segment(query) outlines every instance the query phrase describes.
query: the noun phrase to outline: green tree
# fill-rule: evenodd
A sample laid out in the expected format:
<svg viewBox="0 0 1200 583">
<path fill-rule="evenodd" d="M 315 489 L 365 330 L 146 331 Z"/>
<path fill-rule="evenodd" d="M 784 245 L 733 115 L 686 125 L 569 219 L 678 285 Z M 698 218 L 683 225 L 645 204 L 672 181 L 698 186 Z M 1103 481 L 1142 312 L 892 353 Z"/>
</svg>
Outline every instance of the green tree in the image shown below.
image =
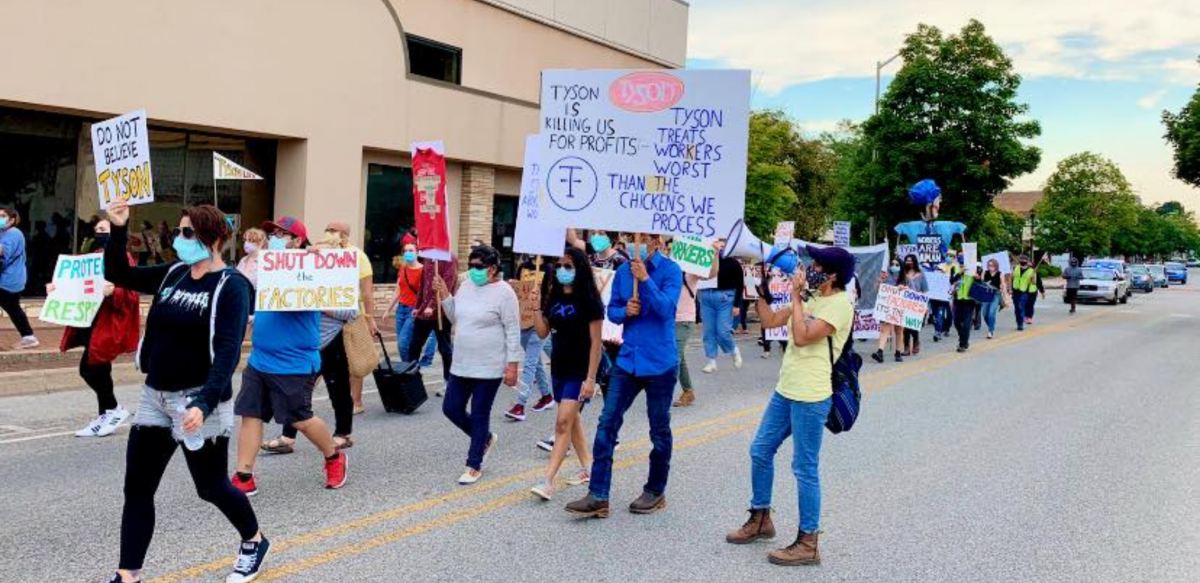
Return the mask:
<svg viewBox="0 0 1200 583">
<path fill-rule="evenodd" d="M 1003 250 L 1019 250 L 1022 246 L 1025 221 L 1020 215 L 998 208 L 993 207 L 984 216 L 972 239 L 977 242 L 981 253 L 990 253 Z"/>
<path fill-rule="evenodd" d="M 934 179 L 943 189 L 942 217 L 967 223 L 969 235 L 982 224 L 991 207 L 994 196 L 1007 188 L 1013 178 L 1036 170 L 1041 158 L 1040 150 L 1023 142 L 1041 135 L 1039 122 L 1025 118 L 1029 106 L 1016 101 L 1021 80 L 1005 52 L 987 35 L 983 24 L 972 19 L 959 33 L 946 36 L 937 28 L 922 24 L 907 39 L 900 53 L 905 63 L 881 100 L 880 111 L 863 124 L 863 145 L 856 152 L 855 163 L 861 170 L 838 207 L 856 218 L 874 216 L 888 226 L 917 218 L 917 210 L 907 202 L 907 188 L 925 177 Z"/>
<path fill-rule="evenodd" d="M 1191 99 L 1179 112 L 1163 111 L 1162 121 L 1166 129 L 1164 137 L 1174 148 L 1174 162 L 1173 175 L 1178 179 L 1195 187 L 1200 187 L 1200 86 Z"/>
<path fill-rule="evenodd" d="M 794 122 L 781 110 L 764 110 L 751 113 L 745 220 L 753 233 L 769 238 L 779 221 L 796 221 L 796 237 L 814 241 L 829 226 L 830 208 L 837 191 L 836 181 L 837 153 L 821 141 L 805 139 Z"/>
<path fill-rule="evenodd" d="M 1135 231 L 1138 223 L 1140 203 L 1130 184 L 1115 163 L 1094 153 L 1085 152 L 1070 156 L 1059 163 L 1056 170 L 1048 179 L 1044 188 L 1044 198 L 1035 208 L 1037 215 L 1036 235 L 1038 246 L 1052 253 L 1071 253 L 1075 255 L 1108 255 L 1113 249 L 1114 236 L 1122 230 Z"/>
</svg>

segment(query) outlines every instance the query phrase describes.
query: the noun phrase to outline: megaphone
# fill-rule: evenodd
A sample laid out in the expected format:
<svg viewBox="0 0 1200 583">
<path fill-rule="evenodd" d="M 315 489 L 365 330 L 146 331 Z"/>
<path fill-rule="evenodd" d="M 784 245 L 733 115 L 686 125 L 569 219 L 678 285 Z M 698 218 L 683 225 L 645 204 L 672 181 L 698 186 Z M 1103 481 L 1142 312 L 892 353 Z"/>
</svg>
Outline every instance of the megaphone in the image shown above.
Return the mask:
<svg viewBox="0 0 1200 583">
<path fill-rule="evenodd" d="M 722 253 L 722 257 L 738 257 L 768 264 L 779 269 L 789 275 L 793 273 L 799 262 L 799 258 L 794 250 L 786 246 L 768 246 L 758 237 L 748 230 L 743 220 L 739 219 L 733 226 L 726 239 L 726 245 Z"/>
</svg>

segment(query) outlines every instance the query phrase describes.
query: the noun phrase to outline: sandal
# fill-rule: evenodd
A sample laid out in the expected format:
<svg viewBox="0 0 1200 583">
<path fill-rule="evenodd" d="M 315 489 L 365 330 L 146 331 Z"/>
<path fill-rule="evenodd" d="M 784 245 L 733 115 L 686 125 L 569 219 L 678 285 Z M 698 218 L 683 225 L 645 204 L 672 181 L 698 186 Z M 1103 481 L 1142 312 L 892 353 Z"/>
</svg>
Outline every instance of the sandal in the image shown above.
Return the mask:
<svg viewBox="0 0 1200 583">
<path fill-rule="evenodd" d="M 281 437 L 262 443 L 261 448 L 262 451 L 269 453 L 282 455 L 283 454 L 290 454 L 294 452 L 294 443 L 288 443 Z"/>
<path fill-rule="evenodd" d="M 333 438 L 335 445 L 335 449 L 338 450 L 348 449 L 353 447 L 354 443 L 353 439 L 349 436 L 335 435 Z"/>
</svg>

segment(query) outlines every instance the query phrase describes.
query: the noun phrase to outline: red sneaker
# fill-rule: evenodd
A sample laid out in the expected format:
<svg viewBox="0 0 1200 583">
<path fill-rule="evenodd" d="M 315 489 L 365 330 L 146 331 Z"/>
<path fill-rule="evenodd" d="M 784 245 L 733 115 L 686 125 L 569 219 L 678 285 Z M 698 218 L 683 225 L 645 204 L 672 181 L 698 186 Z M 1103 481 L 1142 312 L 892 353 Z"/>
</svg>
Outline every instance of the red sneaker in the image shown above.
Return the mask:
<svg viewBox="0 0 1200 583">
<path fill-rule="evenodd" d="M 338 456 L 334 459 L 325 461 L 326 485 L 326 489 L 340 489 L 345 483 L 347 478 L 348 460 L 346 453 L 343 451 L 338 451 Z"/>
<path fill-rule="evenodd" d="M 252 497 L 258 492 L 253 474 L 249 479 L 244 481 L 235 473 L 231 479 L 232 485 L 248 497 Z"/>
<path fill-rule="evenodd" d="M 532 408 L 533 411 L 538 412 L 544 411 L 554 407 L 555 403 L 551 395 L 544 395 L 539 400 Z"/>
<path fill-rule="evenodd" d="M 525 407 L 519 404 L 515 404 L 510 410 L 505 413 L 506 417 L 514 421 L 522 421 L 526 420 Z"/>
</svg>

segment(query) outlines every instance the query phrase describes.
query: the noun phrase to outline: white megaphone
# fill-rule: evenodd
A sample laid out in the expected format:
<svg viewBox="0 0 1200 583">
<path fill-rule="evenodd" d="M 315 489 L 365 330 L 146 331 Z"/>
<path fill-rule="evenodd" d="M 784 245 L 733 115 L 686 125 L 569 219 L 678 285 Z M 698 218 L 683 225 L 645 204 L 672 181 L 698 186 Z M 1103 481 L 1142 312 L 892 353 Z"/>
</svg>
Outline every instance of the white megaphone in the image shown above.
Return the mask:
<svg viewBox="0 0 1200 583">
<path fill-rule="evenodd" d="M 795 269 L 800 259 L 794 250 L 786 246 L 775 247 L 767 245 L 747 228 L 743 220 L 739 219 L 734 225 L 726 238 L 726 245 L 722 252 L 722 257 L 737 257 L 769 264 L 790 275 Z"/>
</svg>

